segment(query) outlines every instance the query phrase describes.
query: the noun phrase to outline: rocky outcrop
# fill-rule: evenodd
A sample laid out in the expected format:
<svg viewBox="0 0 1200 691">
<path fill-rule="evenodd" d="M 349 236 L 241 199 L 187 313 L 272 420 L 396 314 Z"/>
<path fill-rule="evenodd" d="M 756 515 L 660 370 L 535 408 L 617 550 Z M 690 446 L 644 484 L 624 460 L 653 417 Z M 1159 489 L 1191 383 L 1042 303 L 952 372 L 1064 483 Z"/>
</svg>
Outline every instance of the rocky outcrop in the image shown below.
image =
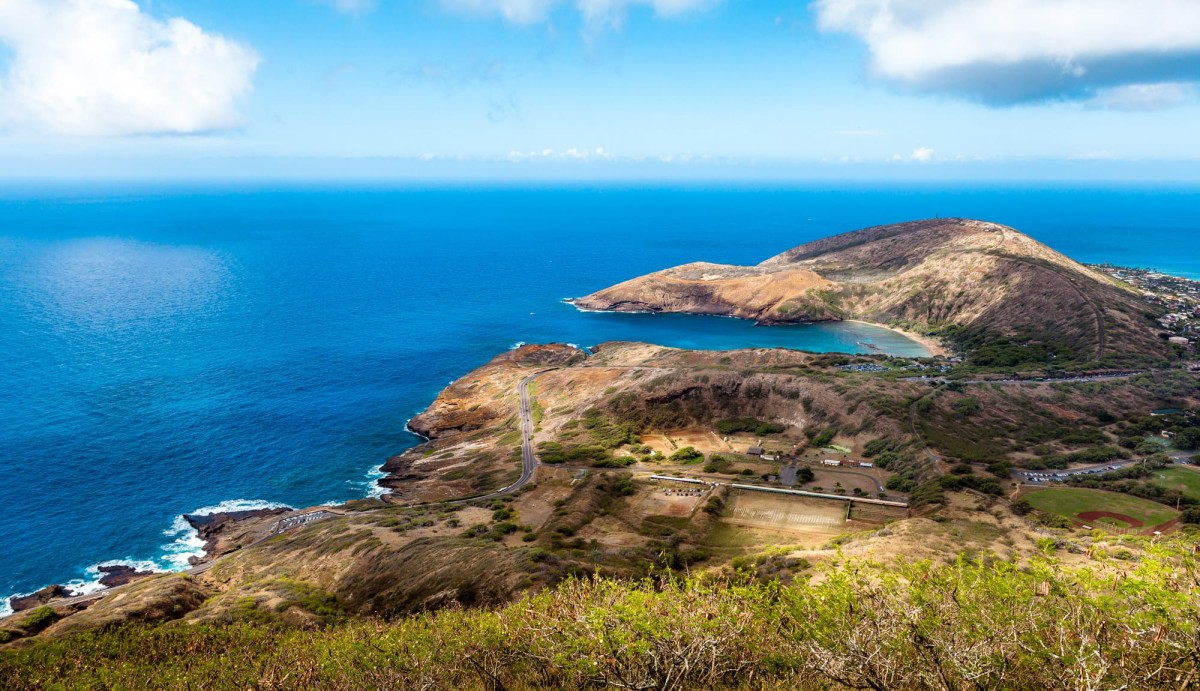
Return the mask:
<svg viewBox="0 0 1200 691">
<path fill-rule="evenodd" d="M 410 430 L 430 440 L 451 433 L 477 430 L 516 414 L 516 398 L 504 392 L 515 392 L 517 382 L 523 377 L 540 369 L 565 366 L 583 360 L 587 354 L 576 347 L 564 344 L 525 345 L 497 356 L 485 365 L 456 380 L 440 393 L 431 405 L 407 424 Z"/>
<path fill-rule="evenodd" d="M 98 566 L 101 576 L 98 582 L 102 585 L 110 588 L 125 585 L 139 579 L 154 575 L 153 571 L 142 571 L 130 566 L 123 565 Z"/>
<path fill-rule="evenodd" d="M 293 512 L 288 508 L 268 508 L 207 514 L 185 515 L 184 519 L 197 531 L 199 537 L 205 541 L 204 551 L 209 557 L 225 552 L 254 537 L 247 533 L 261 527 L 263 522 L 254 520 L 274 517 Z M 191 560 L 193 564 L 199 562 L 194 556 Z"/>
<path fill-rule="evenodd" d="M 21 612 L 39 607 L 57 599 L 71 597 L 76 594 L 62 585 L 53 584 L 28 595 L 10 598 L 9 605 L 14 612 Z"/>
<path fill-rule="evenodd" d="M 634 279 L 592 295 L 569 301 L 580 309 L 587 309 L 644 312 L 674 312 L 730 316 L 761 321 L 809 321 L 831 318 L 824 310 L 807 309 L 798 303 L 789 308 L 788 302 L 811 291 L 825 289 L 832 285 L 831 281 L 808 269 L 745 267 L 705 263 L 692 263 Z"/>
</svg>

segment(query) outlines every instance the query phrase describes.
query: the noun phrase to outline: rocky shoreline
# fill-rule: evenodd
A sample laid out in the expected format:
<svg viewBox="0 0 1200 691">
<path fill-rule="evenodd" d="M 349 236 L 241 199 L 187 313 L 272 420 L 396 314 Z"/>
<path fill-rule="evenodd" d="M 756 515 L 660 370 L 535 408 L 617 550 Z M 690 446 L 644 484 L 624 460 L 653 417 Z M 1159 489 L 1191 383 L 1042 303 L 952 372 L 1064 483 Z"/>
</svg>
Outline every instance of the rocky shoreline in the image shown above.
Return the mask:
<svg viewBox="0 0 1200 691">
<path fill-rule="evenodd" d="M 205 542 L 203 549 L 205 557 L 189 557 L 189 564 L 194 566 L 221 551 L 221 541 L 237 528 L 237 524 L 252 519 L 292 513 L 294 509 L 279 507 L 281 508 L 256 509 L 208 514 L 184 515 L 184 519 L 198 534 Z"/>
<path fill-rule="evenodd" d="M 245 523 L 254 519 L 277 516 L 295 512 L 289 508 L 272 508 L 202 514 L 187 514 L 182 517 L 205 542 L 204 557 L 189 557 L 189 565 L 195 566 L 212 557 L 228 551 L 231 546 L 226 542 L 236 542 L 241 535 Z M 10 597 L 8 603 L 13 613 L 19 613 L 82 595 L 87 593 L 73 591 L 68 585 L 52 584 L 27 595 Z M 98 583 L 103 589 L 124 586 L 162 572 L 140 569 L 126 564 L 114 563 L 95 567 L 99 574 Z"/>
</svg>

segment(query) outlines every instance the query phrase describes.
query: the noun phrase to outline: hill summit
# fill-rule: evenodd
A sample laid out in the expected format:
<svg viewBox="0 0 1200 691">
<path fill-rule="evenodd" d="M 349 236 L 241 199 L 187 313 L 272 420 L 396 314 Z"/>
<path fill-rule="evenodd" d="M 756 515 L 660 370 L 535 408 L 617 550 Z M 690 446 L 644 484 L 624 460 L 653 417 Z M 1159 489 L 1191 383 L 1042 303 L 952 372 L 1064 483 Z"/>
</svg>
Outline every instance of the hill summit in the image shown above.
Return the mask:
<svg viewBox="0 0 1200 691">
<path fill-rule="evenodd" d="M 613 311 L 672 312 L 734 316 L 767 325 L 855 319 L 908 328 L 951 340 L 982 365 L 1009 366 L 1025 363 L 1101 363 L 1115 365 L 1164 356 L 1165 347 L 1153 332 L 1144 307 L 1133 288 L 1084 266 L 1010 227 L 978 220 L 952 218 L 924 220 L 869 228 L 817 240 L 794 248 L 752 267 L 696 262 L 642 276 L 571 301 L 581 309 Z"/>
</svg>

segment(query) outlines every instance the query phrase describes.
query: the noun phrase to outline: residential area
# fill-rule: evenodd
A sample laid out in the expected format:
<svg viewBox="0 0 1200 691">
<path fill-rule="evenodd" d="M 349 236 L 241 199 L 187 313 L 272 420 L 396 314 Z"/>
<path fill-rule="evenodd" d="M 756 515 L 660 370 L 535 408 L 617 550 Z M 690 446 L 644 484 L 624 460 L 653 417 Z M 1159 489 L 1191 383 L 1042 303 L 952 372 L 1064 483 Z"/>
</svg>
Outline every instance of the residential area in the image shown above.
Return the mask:
<svg viewBox="0 0 1200 691">
<path fill-rule="evenodd" d="M 1108 264 L 1099 264 L 1090 267 L 1139 289 L 1147 302 L 1167 310 L 1157 321 L 1170 343 L 1192 350 L 1200 338 L 1200 281 L 1165 274 L 1152 270 L 1116 266 Z"/>
</svg>

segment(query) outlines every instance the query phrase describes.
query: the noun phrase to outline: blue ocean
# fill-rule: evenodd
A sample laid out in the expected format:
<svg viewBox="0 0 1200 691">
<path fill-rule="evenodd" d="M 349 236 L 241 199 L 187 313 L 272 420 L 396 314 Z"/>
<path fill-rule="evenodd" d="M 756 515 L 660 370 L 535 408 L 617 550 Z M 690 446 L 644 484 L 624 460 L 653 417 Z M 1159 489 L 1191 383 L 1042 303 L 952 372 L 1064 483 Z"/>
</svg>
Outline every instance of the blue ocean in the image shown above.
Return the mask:
<svg viewBox="0 0 1200 691">
<path fill-rule="evenodd" d="M 1200 278 L 1200 192 L 1197 188 L 925 185 L 919 186 L 444 186 L 440 187 L 148 185 L 112 183 L 0 188 L 0 396 L 0 596 L 29 592 L 51 582 L 91 588 L 96 565 L 118 560 L 161 569 L 181 568 L 200 546 L 180 514 L 275 504 L 301 506 L 359 498 L 375 491 L 374 471 L 386 458 L 417 442 L 404 427 L 448 382 L 520 342 L 566 342 L 587 346 L 610 340 L 643 340 L 687 348 L 788 347 L 819 351 L 861 350 L 863 341 L 897 354 L 921 354 L 922 348 L 892 332 L 859 325 L 758 328 L 738 320 L 685 316 L 587 314 L 561 302 L 622 280 L 690 260 L 752 264 L 811 239 L 866 226 L 936 216 L 971 216 L 1011 225 L 1081 261 L 1144 266 Z"/>
</svg>

